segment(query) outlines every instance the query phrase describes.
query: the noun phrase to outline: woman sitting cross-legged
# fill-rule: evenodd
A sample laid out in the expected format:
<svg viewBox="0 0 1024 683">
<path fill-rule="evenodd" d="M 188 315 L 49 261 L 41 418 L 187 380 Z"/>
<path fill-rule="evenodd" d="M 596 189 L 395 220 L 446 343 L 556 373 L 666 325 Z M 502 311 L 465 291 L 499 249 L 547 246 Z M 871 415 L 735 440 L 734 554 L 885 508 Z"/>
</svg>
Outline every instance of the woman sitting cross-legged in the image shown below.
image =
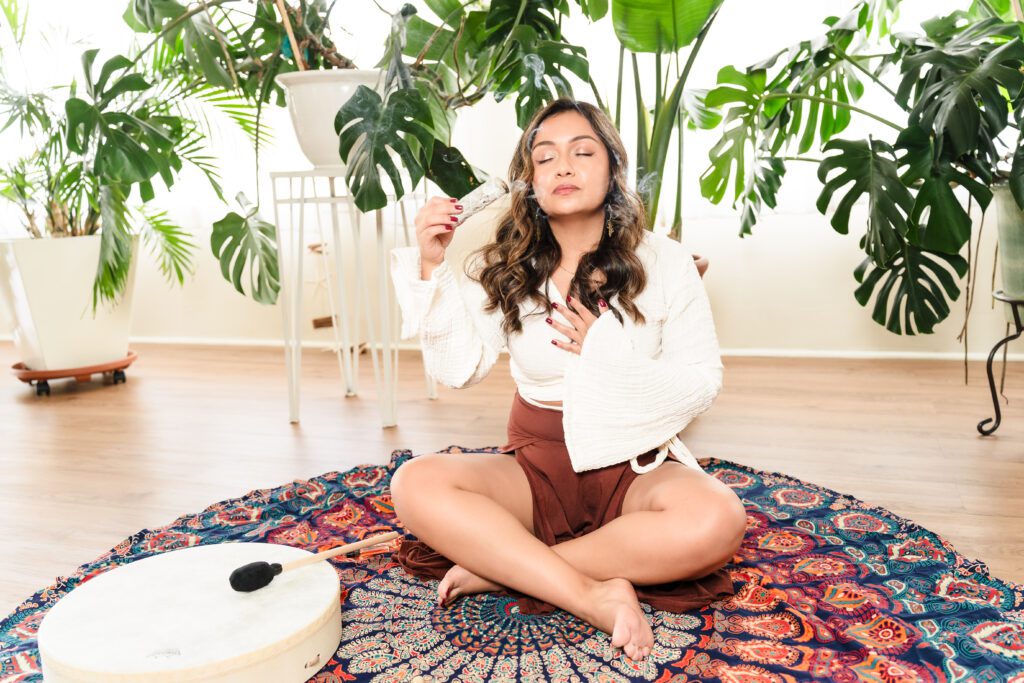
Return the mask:
<svg viewBox="0 0 1024 683">
<path fill-rule="evenodd" d="M 494 240 L 477 250 L 461 282 L 444 258 L 462 210 L 455 200 L 433 196 L 415 218 L 418 245 L 391 250 L 391 272 L 402 312 L 404 340 L 419 334 L 427 371 L 446 387 L 465 388 L 485 378 L 503 348 L 509 350 L 511 374 L 516 383 L 503 453 L 434 453 L 412 458 L 396 470 L 390 488 L 398 518 L 420 540 L 403 542 L 397 560 L 414 576 L 439 579 L 438 603 L 485 590 L 521 593 L 524 612 L 544 612 L 558 606 L 606 632 L 631 660 L 644 660 L 655 641 L 639 601 L 673 612 L 697 609 L 734 592 L 724 568 L 739 548 L 747 525 L 743 504 L 732 490 L 702 470 L 679 437 L 686 425 L 709 408 L 721 388 L 723 368 L 707 295 L 692 258 L 677 241 L 645 229 L 643 203 L 626 184 L 626 153 L 616 130 L 603 111 L 564 97 L 539 110 L 523 134 L 510 167 L 511 205 L 499 223 Z"/>
</svg>

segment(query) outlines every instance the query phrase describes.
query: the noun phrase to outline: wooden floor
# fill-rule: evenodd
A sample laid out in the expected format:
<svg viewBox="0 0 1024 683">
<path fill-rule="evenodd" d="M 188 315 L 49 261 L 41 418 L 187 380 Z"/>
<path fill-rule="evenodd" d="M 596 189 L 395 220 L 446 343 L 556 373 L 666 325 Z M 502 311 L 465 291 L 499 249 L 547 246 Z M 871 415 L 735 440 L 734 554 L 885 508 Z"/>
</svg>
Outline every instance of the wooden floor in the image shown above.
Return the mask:
<svg viewBox="0 0 1024 683">
<path fill-rule="evenodd" d="M 384 463 L 395 448 L 427 453 L 455 443 L 468 448 L 501 445 L 514 387 L 505 357 L 483 383 L 460 392 L 439 387 L 439 401 L 427 400 L 418 352 L 401 353 L 399 427 L 381 429 L 369 355 L 361 356 L 361 397 L 345 398 L 334 355 L 314 349 L 304 354 L 302 422 L 292 426 L 287 419 L 283 350 L 137 345 L 140 357 L 123 386 L 53 382 L 53 396 L 38 399 L 30 388 L 9 377 L 0 383 L 0 537 L 4 540 L 0 576 L 0 617 L 53 579 L 98 556 L 135 531 L 166 524 L 179 515 L 246 492 L 364 463 Z M 1024 363 L 1009 364 L 1003 424 L 994 437 L 980 438 L 974 425 L 992 411 L 982 363 L 971 363 L 971 386 L 964 387 L 962 363 L 950 361 L 780 359 L 725 357 L 725 388 L 710 411 L 689 426 L 687 444 L 698 457 L 712 456 L 805 479 L 885 507 L 946 537 L 967 557 L 985 560 L 997 577 L 1024 583 Z M 7 368 L 18 359 L 10 343 L 0 343 L 0 364 Z"/>
</svg>

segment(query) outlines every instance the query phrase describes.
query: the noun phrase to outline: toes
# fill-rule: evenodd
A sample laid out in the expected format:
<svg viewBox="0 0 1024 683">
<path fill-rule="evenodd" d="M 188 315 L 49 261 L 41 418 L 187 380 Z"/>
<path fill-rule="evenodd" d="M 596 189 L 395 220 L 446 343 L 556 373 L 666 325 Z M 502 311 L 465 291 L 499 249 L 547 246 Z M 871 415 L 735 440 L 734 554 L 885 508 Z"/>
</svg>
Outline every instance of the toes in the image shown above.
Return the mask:
<svg viewBox="0 0 1024 683">
<path fill-rule="evenodd" d="M 622 619 L 617 619 L 613 628 L 611 643 L 613 647 L 623 647 L 630 644 L 631 634 L 630 630 Z"/>
<path fill-rule="evenodd" d="M 438 587 L 437 600 L 438 604 L 442 604 L 446 602 L 448 598 L 448 593 L 450 589 L 450 580 L 446 577 L 439 583 Z"/>
</svg>

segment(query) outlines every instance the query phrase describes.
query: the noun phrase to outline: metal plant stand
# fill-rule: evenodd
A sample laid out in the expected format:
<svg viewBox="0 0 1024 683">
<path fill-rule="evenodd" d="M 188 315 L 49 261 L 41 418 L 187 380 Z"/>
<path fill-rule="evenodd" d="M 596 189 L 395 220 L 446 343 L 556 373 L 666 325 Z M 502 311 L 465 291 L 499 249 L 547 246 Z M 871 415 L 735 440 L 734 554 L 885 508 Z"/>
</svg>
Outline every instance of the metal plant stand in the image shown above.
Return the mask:
<svg viewBox="0 0 1024 683">
<path fill-rule="evenodd" d="M 994 424 L 990 427 L 985 426 L 993 422 L 993 418 L 986 418 L 977 425 L 978 431 L 984 436 L 992 435 L 998 428 L 1001 421 L 1001 414 L 993 372 L 993 361 L 998 350 L 1006 345 L 1011 341 L 1020 337 L 1024 331 L 1021 320 L 1020 307 L 1024 303 L 1024 299 L 1011 298 L 1000 289 L 993 293 L 993 298 L 1011 304 L 1014 321 L 1015 332 L 996 343 L 988 357 L 986 369 L 995 413 Z"/>
<path fill-rule="evenodd" d="M 335 339 L 346 396 L 358 396 L 359 355 L 358 330 L 360 318 L 365 317 L 382 425 L 387 428 L 397 425 L 396 405 L 398 352 L 392 320 L 396 302 L 390 292 L 389 245 L 385 239 L 383 209 L 374 210 L 376 234 L 375 253 L 378 301 L 371 301 L 368 270 L 371 264 L 362 259 L 362 217 L 344 180 L 345 169 L 340 167 L 271 172 L 281 280 L 280 302 L 282 311 L 289 398 L 289 421 L 299 422 L 303 277 L 303 261 L 307 209 L 311 207 L 320 242 L 325 242 L 321 206 L 327 207 L 330 218 L 331 248 L 335 263 L 336 279 L 333 287 L 328 287 Z M 417 211 L 426 200 L 420 193 L 409 192 L 399 200 L 392 194 L 388 195 L 396 224 L 401 223 L 394 236 L 403 236 L 406 245 L 416 244 L 411 216 L 407 213 L 406 200 L 413 200 L 412 212 Z M 355 310 L 352 316 L 346 307 L 347 297 L 342 259 L 344 232 L 350 237 L 355 269 Z M 425 372 L 429 399 L 437 397 L 434 379 Z M 326 193 L 321 186 L 325 180 L 327 185 Z M 326 264 L 326 251 L 320 250 Z M 349 224 L 343 231 L 343 221 Z"/>
</svg>

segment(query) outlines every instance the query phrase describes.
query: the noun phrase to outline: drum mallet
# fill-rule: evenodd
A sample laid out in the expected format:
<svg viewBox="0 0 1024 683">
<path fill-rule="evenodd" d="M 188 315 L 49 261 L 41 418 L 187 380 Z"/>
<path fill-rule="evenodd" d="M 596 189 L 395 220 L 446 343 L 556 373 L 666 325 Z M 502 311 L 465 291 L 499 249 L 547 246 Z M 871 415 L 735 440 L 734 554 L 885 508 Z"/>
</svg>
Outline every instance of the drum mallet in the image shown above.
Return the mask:
<svg viewBox="0 0 1024 683">
<path fill-rule="evenodd" d="M 366 538 L 360 541 L 331 549 L 284 564 L 270 563 L 263 561 L 252 562 L 235 569 L 231 574 L 229 580 L 231 586 L 235 591 L 244 592 L 252 592 L 270 584 L 275 576 L 284 572 L 293 570 L 314 563 L 357 551 L 363 548 L 391 541 L 400 536 L 398 532 L 394 531 Z"/>
</svg>

